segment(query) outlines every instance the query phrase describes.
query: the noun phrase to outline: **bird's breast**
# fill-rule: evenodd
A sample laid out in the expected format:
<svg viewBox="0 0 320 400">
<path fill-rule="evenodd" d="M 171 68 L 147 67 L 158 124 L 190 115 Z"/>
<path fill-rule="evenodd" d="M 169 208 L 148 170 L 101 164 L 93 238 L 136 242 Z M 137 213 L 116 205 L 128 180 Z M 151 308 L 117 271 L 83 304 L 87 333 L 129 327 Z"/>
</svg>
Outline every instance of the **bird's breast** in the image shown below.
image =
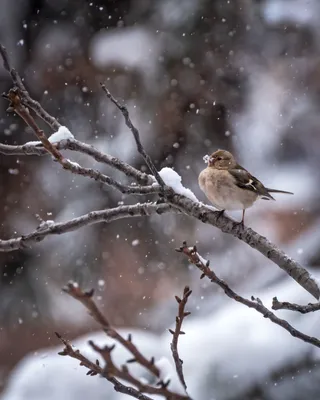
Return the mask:
<svg viewBox="0 0 320 400">
<path fill-rule="evenodd" d="M 208 168 L 200 173 L 199 178 L 199 186 L 213 205 L 218 209 L 231 210 L 238 210 L 245 209 L 251 206 L 257 198 L 257 194 L 251 191 L 242 189 L 236 186 L 234 178 L 225 170 L 219 170 Z"/>
</svg>

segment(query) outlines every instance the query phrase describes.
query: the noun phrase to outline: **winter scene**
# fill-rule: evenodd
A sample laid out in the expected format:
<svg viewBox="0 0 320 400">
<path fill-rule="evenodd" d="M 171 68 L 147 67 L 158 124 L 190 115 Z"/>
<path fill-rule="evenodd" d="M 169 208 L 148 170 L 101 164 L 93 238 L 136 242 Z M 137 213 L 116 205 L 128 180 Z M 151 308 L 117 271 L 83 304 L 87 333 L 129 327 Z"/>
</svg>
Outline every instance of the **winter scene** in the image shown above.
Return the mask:
<svg viewBox="0 0 320 400">
<path fill-rule="evenodd" d="M 0 319 L 0 400 L 162 400 L 320 400 L 320 0 L 0 0 Z"/>
</svg>

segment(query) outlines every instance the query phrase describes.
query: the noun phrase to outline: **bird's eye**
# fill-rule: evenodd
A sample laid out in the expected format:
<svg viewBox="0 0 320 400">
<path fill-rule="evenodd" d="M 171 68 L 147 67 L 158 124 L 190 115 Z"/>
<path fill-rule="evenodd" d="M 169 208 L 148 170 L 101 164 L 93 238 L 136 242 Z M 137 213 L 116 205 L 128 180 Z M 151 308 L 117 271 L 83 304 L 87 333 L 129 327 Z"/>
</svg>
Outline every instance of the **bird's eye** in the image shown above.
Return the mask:
<svg viewBox="0 0 320 400">
<path fill-rule="evenodd" d="M 222 160 L 222 157 L 217 157 L 217 160 Z"/>
</svg>

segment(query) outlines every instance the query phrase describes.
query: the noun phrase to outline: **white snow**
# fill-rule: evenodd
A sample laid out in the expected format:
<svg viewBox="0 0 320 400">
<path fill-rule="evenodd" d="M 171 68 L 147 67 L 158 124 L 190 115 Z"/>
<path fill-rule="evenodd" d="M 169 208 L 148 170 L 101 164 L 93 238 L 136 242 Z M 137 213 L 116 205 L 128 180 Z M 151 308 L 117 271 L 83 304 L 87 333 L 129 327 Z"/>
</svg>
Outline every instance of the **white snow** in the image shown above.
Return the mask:
<svg viewBox="0 0 320 400">
<path fill-rule="evenodd" d="M 60 141 L 68 139 L 74 139 L 74 135 L 70 132 L 68 128 L 64 126 L 60 126 L 60 127 L 57 132 L 55 132 L 48 138 L 49 142 L 54 143 L 60 142 Z M 28 141 L 30 142 L 26 142 L 25 145 L 32 145 L 37 146 L 35 145 L 39 145 L 42 143 L 39 141 Z"/>
<path fill-rule="evenodd" d="M 70 139 L 74 139 L 74 135 L 70 132 L 68 128 L 64 126 L 61 126 L 58 130 L 58 131 L 52 134 L 48 139 L 51 143 L 54 143 L 59 142 L 63 140 Z"/>
<path fill-rule="evenodd" d="M 82 168 L 79 163 L 71 161 L 72 160 L 68 159 L 66 160 L 73 166 L 77 168 Z"/>
<path fill-rule="evenodd" d="M 159 174 L 165 183 L 165 184 L 169 186 L 177 193 L 183 195 L 196 202 L 198 202 L 198 200 L 194 194 L 190 189 L 184 187 L 181 182 L 182 180 L 181 176 L 175 171 L 172 169 L 167 167 L 163 167 L 159 173 Z"/>
<path fill-rule="evenodd" d="M 209 155 L 205 155 L 203 158 L 203 160 L 206 164 L 207 162 L 208 164 L 210 157 Z"/>
</svg>

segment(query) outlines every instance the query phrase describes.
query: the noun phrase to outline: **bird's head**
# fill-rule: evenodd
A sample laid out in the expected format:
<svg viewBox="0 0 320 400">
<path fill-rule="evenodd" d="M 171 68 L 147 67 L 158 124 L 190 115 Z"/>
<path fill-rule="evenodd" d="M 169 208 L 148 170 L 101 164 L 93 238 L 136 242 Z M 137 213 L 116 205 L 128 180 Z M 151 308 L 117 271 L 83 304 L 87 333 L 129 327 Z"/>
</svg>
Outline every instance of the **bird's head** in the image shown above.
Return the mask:
<svg viewBox="0 0 320 400">
<path fill-rule="evenodd" d="M 225 150 L 218 150 L 211 154 L 211 155 L 208 159 L 208 167 L 212 167 L 213 168 L 222 170 L 232 168 L 234 168 L 237 164 L 232 154 L 229 152 Z"/>
</svg>

